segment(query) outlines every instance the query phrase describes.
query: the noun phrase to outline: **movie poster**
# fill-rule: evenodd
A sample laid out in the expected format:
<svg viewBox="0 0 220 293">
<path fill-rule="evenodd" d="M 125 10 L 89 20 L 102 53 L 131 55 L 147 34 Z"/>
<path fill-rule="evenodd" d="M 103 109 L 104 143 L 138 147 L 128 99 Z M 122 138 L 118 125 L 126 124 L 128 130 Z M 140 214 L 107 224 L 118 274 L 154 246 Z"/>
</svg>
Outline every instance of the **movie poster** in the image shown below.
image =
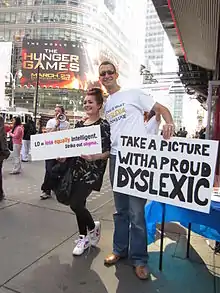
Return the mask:
<svg viewBox="0 0 220 293">
<path fill-rule="evenodd" d="M 21 85 L 31 86 L 32 85 L 36 87 L 38 66 L 40 63 L 39 74 L 39 86 L 45 88 L 86 89 L 88 80 L 87 76 L 89 64 L 86 51 L 82 43 L 69 41 L 57 40 L 23 40 L 22 57 L 22 77 L 20 81 Z"/>
</svg>

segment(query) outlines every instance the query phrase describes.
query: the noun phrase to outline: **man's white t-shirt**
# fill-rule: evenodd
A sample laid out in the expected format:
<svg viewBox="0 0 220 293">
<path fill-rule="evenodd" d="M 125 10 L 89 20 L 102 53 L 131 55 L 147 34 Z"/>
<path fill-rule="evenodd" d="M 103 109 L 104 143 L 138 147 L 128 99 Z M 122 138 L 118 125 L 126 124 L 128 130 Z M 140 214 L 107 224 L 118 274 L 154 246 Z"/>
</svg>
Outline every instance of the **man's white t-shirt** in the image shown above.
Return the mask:
<svg viewBox="0 0 220 293">
<path fill-rule="evenodd" d="M 156 120 L 156 116 L 153 116 L 146 124 L 145 122 L 145 127 L 147 134 L 153 134 L 158 135 L 159 129 L 160 121 L 158 121 Z"/>
<path fill-rule="evenodd" d="M 48 121 L 46 125 L 46 129 L 50 129 L 55 128 L 57 122 L 56 118 L 53 118 L 49 120 Z M 61 123 L 60 121 L 59 129 L 61 130 L 65 130 L 69 129 L 70 124 L 69 123 L 68 121 L 62 121 Z"/>
<path fill-rule="evenodd" d="M 105 113 L 106 118 L 110 125 L 111 133 L 111 154 L 116 155 L 118 149 L 120 136 L 125 134 L 129 134 L 139 133 L 144 135 L 146 132 L 144 123 L 144 119 L 143 115 L 145 111 L 149 112 L 152 108 L 154 106 L 155 102 L 153 98 L 150 94 L 146 94 L 142 91 L 138 89 L 131 89 L 127 90 L 121 90 L 109 96 L 104 107 Z"/>
</svg>

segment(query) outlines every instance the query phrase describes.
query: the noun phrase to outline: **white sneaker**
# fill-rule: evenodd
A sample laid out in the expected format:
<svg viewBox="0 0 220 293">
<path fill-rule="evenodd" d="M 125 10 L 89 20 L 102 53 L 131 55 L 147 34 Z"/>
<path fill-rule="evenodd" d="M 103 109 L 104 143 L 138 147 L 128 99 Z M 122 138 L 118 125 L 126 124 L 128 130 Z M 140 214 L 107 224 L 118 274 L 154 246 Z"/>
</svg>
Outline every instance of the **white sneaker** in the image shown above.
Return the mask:
<svg viewBox="0 0 220 293">
<path fill-rule="evenodd" d="M 95 228 L 94 230 L 89 232 L 90 240 L 91 240 L 91 244 L 92 246 L 96 246 L 98 243 L 100 239 L 101 235 L 101 223 L 99 221 L 95 221 Z"/>
<path fill-rule="evenodd" d="M 44 192 L 42 192 L 42 194 L 40 196 L 41 199 L 44 200 L 52 197 L 51 196 L 51 195 Z"/>
<path fill-rule="evenodd" d="M 78 240 L 74 241 L 77 243 L 74 249 L 73 250 L 73 255 L 77 255 L 78 256 L 83 254 L 86 249 L 90 246 L 90 241 L 88 236 L 80 235 L 79 236 Z"/>
</svg>

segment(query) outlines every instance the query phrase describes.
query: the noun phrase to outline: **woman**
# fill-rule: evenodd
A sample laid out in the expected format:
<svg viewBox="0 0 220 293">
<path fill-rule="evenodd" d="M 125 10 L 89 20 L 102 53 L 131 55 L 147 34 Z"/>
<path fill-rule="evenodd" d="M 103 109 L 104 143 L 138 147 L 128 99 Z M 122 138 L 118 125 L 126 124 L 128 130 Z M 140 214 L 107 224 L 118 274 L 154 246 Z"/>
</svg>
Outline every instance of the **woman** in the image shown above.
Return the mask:
<svg viewBox="0 0 220 293">
<path fill-rule="evenodd" d="M 24 125 L 24 133 L 22 143 L 22 162 L 28 162 L 29 158 L 31 135 L 35 135 L 36 134 L 36 130 L 35 123 L 33 121 L 31 116 L 29 116 L 27 117 L 27 121 Z"/>
<path fill-rule="evenodd" d="M 76 125 L 76 127 L 88 127 L 96 125 L 100 125 L 101 130 L 102 148 L 102 154 L 84 156 L 73 158 L 71 164 L 73 171 L 73 185 L 70 202 L 70 207 L 74 213 L 75 213 L 79 230 L 79 237 L 76 242 L 76 246 L 73 250 L 73 255 L 80 255 L 91 245 L 96 246 L 100 238 L 101 226 L 99 221 L 94 221 L 90 213 L 86 207 L 86 200 L 93 190 L 100 191 L 102 184 L 110 149 L 110 126 L 106 120 L 104 120 L 100 117 L 100 113 L 103 103 L 103 96 L 101 88 L 91 88 L 88 92 L 84 100 L 84 108 L 87 118 L 83 121 L 79 121 Z M 64 161 L 62 158 L 58 161 Z"/>
<path fill-rule="evenodd" d="M 13 120 L 13 127 L 10 133 L 11 138 L 12 136 L 13 148 L 14 166 L 12 172 L 11 170 L 10 174 L 19 174 L 21 171 L 21 157 L 20 159 L 21 153 L 22 141 L 24 133 L 24 132 L 20 117 L 14 117 Z"/>
<path fill-rule="evenodd" d="M 4 125 L 4 121 L 3 117 L 0 116 L 0 200 L 1 202 L 4 198 L 4 193 L 2 183 L 2 169 L 3 161 L 9 157 L 10 156 L 10 152 L 8 148 L 6 134 Z"/>
</svg>

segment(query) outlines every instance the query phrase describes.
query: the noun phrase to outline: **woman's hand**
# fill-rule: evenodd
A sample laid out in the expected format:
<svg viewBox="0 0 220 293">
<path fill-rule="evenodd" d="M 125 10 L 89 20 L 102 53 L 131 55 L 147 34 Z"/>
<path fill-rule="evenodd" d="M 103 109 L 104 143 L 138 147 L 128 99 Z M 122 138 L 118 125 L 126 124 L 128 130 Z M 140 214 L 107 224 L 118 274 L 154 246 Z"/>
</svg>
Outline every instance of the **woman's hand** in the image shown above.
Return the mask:
<svg viewBox="0 0 220 293">
<path fill-rule="evenodd" d="M 66 158 L 57 158 L 56 160 L 61 163 L 64 163 L 66 160 Z"/>
<path fill-rule="evenodd" d="M 101 160 L 102 158 L 102 154 L 95 154 L 93 155 L 81 155 L 81 159 L 82 158 L 90 162 L 98 160 Z"/>
<path fill-rule="evenodd" d="M 174 124 L 166 124 L 164 125 L 163 126 L 163 138 L 166 139 L 170 139 L 174 134 Z"/>
</svg>

